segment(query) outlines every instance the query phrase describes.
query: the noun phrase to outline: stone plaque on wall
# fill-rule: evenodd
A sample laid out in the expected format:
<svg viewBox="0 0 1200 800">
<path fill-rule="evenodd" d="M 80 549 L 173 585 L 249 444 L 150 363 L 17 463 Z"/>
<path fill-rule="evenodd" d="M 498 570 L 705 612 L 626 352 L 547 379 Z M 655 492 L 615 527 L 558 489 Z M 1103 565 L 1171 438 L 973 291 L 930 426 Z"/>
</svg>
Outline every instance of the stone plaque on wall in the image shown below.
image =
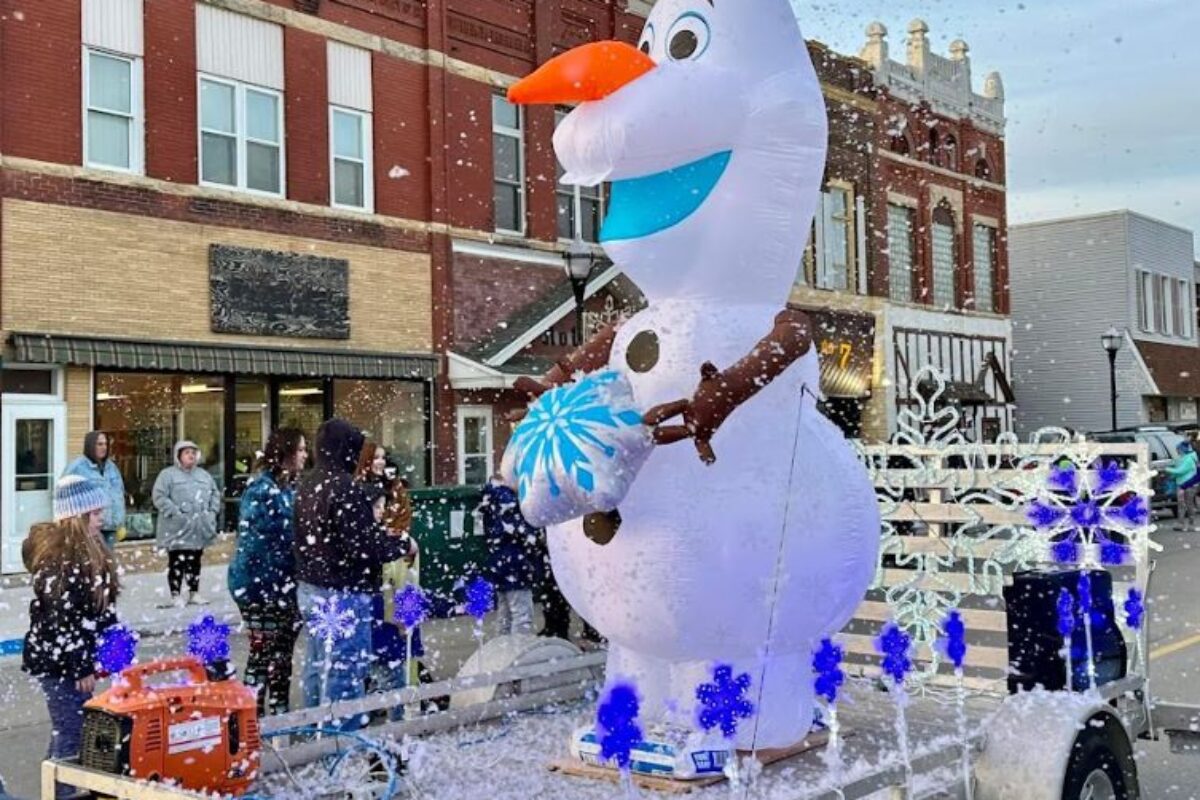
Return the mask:
<svg viewBox="0 0 1200 800">
<path fill-rule="evenodd" d="M 209 250 L 211 313 L 211 325 L 213 332 L 329 339 L 348 339 L 350 335 L 348 272 L 348 260 L 213 244 Z"/>
</svg>

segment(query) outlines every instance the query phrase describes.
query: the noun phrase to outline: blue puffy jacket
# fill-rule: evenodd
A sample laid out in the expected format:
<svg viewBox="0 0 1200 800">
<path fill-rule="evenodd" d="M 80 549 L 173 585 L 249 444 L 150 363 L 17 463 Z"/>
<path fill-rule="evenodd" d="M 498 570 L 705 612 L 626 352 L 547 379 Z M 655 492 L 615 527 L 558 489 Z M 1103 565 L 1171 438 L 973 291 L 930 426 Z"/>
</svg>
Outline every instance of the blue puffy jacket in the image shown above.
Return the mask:
<svg viewBox="0 0 1200 800">
<path fill-rule="evenodd" d="M 229 566 L 228 577 L 229 588 L 238 606 L 276 604 L 296 606 L 296 564 L 294 554 L 294 490 L 289 486 L 279 486 L 269 472 L 265 471 L 258 474 L 247 487 L 241 499 L 236 549 Z"/>
<path fill-rule="evenodd" d="M 539 549 L 538 531 L 526 521 L 521 512 L 517 495 L 511 488 L 496 481 L 491 481 L 485 486 L 480 507 L 488 553 L 485 577 L 494 584 L 497 591 L 532 588 L 539 578 L 542 559 Z"/>
</svg>

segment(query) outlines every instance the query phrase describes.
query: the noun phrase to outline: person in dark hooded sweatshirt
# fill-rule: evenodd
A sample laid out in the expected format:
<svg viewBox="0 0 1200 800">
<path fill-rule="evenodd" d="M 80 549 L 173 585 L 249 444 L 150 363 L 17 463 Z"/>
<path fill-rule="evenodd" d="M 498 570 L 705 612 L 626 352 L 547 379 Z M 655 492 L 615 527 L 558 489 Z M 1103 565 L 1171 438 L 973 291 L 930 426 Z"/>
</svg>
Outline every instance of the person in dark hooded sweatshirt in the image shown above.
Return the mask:
<svg viewBox="0 0 1200 800">
<path fill-rule="evenodd" d="M 405 555 L 409 547 L 407 540 L 392 532 L 375 518 L 372 498 L 353 474 L 365 441 L 363 433 L 346 420 L 332 419 L 322 424 L 316 435 L 316 468 L 301 482 L 295 501 L 295 547 L 299 608 L 310 626 L 303 671 L 304 701 L 309 708 L 324 702 L 362 697 L 373 656 L 372 640 L 373 596 L 380 586 L 382 565 Z M 339 611 L 348 612 L 349 636 L 332 636 L 331 668 L 325 685 L 326 640 L 311 633 L 317 611 L 328 608 L 333 603 Z M 366 721 L 359 717 L 342 721 L 342 730 L 355 730 Z"/>
</svg>

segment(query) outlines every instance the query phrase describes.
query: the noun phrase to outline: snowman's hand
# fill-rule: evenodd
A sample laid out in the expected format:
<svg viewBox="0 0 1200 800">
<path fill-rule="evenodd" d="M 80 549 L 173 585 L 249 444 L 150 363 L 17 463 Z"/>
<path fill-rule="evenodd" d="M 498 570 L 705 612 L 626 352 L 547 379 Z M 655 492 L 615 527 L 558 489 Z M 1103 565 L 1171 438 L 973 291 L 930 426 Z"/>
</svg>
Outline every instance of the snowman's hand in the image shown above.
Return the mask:
<svg viewBox="0 0 1200 800">
<path fill-rule="evenodd" d="M 715 463 L 716 458 L 710 444 L 711 432 L 698 428 L 693 417 L 693 404 L 691 400 L 683 399 L 653 407 L 643 415 L 643 422 L 652 427 L 652 435 L 656 444 L 661 445 L 671 444 L 688 438 L 692 438 L 702 461 L 707 464 Z M 664 425 L 666 421 L 682 415 L 684 424 Z"/>
</svg>

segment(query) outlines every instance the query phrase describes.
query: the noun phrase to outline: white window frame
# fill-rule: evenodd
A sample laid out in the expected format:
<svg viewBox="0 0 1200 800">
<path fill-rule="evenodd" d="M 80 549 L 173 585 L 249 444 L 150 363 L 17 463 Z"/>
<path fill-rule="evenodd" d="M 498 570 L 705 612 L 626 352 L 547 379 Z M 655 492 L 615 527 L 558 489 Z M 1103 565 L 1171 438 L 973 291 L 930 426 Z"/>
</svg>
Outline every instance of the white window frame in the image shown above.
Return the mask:
<svg viewBox="0 0 1200 800">
<path fill-rule="evenodd" d="M 372 113 L 338 105 L 331 104 L 329 110 L 329 161 L 330 183 L 330 202 L 332 207 L 374 214 L 373 145 L 373 126 Z M 363 168 L 363 195 L 364 205 L 358 206 L 336 202 L 336 164 L 338 160 L 361 163 Z M 359 161 L 343 156 L 338 156 L 335 151 L 335 117 L 339 113 L 360 118 L 361 123 L 362 147 L 363 158 Z"/>
<path fill-rule="evenodd" d="M 1137 313 L 1139 329 L 1143 332 L 1151 333 L 1155 331 L 1154 322 L 1153 291 L 1154 280 L 1152 273 L 1139 269 L 1136 273 L 1135 301 L 1138 305 Z"/>
<path fill-rule="evenodd" d="M 1194 292 L 1192 283 L 1185 279 L 1178 279 L 1177 286 L 1181 330 L 1179 334 L 1182 338 L 1189 339 L 1193 338 L 1192 321 L 1192 299 Z"/>
<path fill-rule="evenodd" d="M 1154 291 L 1155 323 L 1158 330 L 1163 336 L 1172 336 L 1170 308 L 1171 281 L 1166 276 L 1154 274 Z"/>
<path fill-rule="evenodd" d="M 456 415 L 457 419 L 456 432 L 457 478 L 459 486 L 465 484 L 466 474 L 466 460 L 467 456 L 476 457 L 486 454 L 487 464 L 485 482 L 493 473 L 495 469 L 494 456 L 494 440 L 493 411 L 490 406 L 458 406 Z M 484 421 L 484 429 L 486 433 L 486 453 L 465 453 L 465 423 L 468 418 L 476 418 Z"/>
<path fill-rule="evenodd" d="M 996 254 L 998 234 L 995 227 L 975 221 L 972 228 L 972 251 L 973 259 L 971 275 L 972 287 L 972 302 L 975 311 L 981 311 L 985 313 L 995 313 L 996 305 L 995 299 L 996 279 Z M 979 281 L 981 270 L 980 255 L 975 247 L 978 243 L 975 237 L 981 231 L 988 231 L 987 273 L 989 288 L 986 307 L 980 305 Z"/>
<path fill-rule="evenodd" d="M 857 249 L 859 221 L 857 217 L 857 208 L 856 197 L 853 185 L 842 181 L 830 181 L 821 193 L 814 222 L 815 230 L 813 253 L 814 266 L 813 283 L 814 288 L 842 292 L 854 292 L 857 281 Z M 826 232 L 825 227 L 825 207 L 829 197 L 835 191 L 843 193 L 846 199 L 845 210 L 846 241 L 847 245 L 845 272 L 845 287 L 831 285 L 829 266 L 826 262 L 825 253 Z"/>
<path fill-rule="evenodd" d="M 140 57 L 116 52 L 98 47 L 85 45 L 82 49 L 82 161 L 88 168 L 143 176 L 145 169 L 144 98 L 143 61 Z M 89 113 L 92 109 L 90 95 L 90 59 L 92 54 L 127 62 L 130 66 L 130 138 L 129 146 L 130 164 L 127 168 L 91 162 L 89 158 Z M 127 116 L 121 112 L 96 107 L 99 112 L 116 116 Z"/>
<path fill-rule="evenodd" d="M 515 230 L 499 227 L 496 212 L 493 207 L 493 229 L 498 233 L 522 237 L 526 236 L 527 226 L 527 208 L 524 128 L 525 124 L 524 106 L 516 105 L 518 127 L 514 128 L 500 124 L 496 121 L 493 109 L 494 98 L 499 97 L 508 102 L 504 95 L 494 94 L 489 99 L 489 112 L 492 116 L 492 134 L 506 136 L 517 139 L 517 159 L 518 217 L 520 221 L 520 230 Z M 495 165 L 493 161 L 493 186 L 497 183 L 510 184 L 497 178 Z M 493 160 L 496 155 L 493 147 Z"/>
<path fill-rule="evenodd" d="M 287 177 L 286 138 L 283 93 L 273 88 L 222 77 L 206 73 L 197 73 L 197 149 L 200 185 L 261 196 L 280 198 L 286 197 Z M 237 185 L 233 185 L 204 180 L 203 147 L 203 136 L 205 132 L 227 137 L 231 135 L 226 131 L 206 130 L 203 125 L 203 108 L 202 103 L 203 85 L 206 81 L 234 88 L 234 128 Z M 279 159 L 280 191 L 272 192 L 247 187 L 247 143 L 260 143 L 279 147 Z M 274 96 L 277 101 L 277 123 L 280 139 L 278 143 L 252 139 L 246 132 L 246 94 L 247 90 Z"/>
</svg>

